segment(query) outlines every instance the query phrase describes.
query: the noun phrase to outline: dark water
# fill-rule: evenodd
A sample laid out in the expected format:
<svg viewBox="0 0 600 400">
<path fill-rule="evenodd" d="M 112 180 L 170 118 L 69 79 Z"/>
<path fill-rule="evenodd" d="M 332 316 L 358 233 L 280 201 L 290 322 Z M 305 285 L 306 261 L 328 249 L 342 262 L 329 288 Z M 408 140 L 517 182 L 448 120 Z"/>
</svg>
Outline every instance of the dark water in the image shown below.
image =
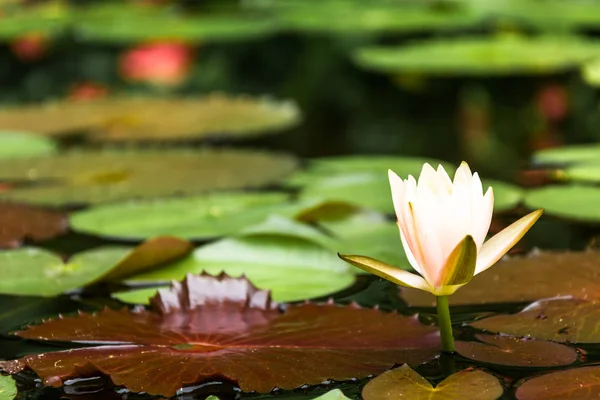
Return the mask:
<svg viewBox="0 0 600 400">
<path fill-rule="evenodd" d="M 114 306 L 118 303 L 105 297 L 99 297 L 84 293 L 50 299 L 27 298 L 12 296 L 0 296 L 0 303 L 5 311 L 0 314 L 0 324 L 2 332 L 0 339 L 0 358 L 10 359 L 33 353 L 61 350 L 65 348 L 59 344 L 41 343 L 16 338 L 8 333 L 33 322 L 38 322 L 43 318 L 61 313 L 67 314 L 79 309 L 88 311 L 97 310 L 105 305 Z M 32 372 L 24 372 L 15 376 L 20 390 L 19 399 L 57 399 L 66 397 L 81 400 L 132 400 L 155 399 L 159 397 L 133 393 L 112 385 L 110 379 L 102 376 L 70 380 L 60 389 L 42 387 L 40 380 Z M 326 382 L 317 386 L 304 387 L 291 391 L 276 390 L 269 394 L 242 393 L 233 382 L 215 380 L 181 389 L 175 398 L 188 400 L 203 399 L 210 395 L 216 395 L 222 400 L 245 398 L 250 399 L 311 399 L 337 388 L 350 398 L 359 399 L 363 387 L 370 379 L 366 378 L 347 382 Z M 354 301 L 366 307 L 378 306 L 385 311 L 397 310 L 405 315 L 418 312 L 423 323 L 435 323 L 434 309 L 409 309 L 402 301 L 395 286 L 376 277 L 362 276 L 353 287 L 333 296 L 337 303 L 344 304 Z M 515 399 L 513 384 L 524 378 L 554 369 L 550 368 L 519 368 L 478 363 L 461 357 L 444 355 L 414 369 L 435 384 L 445 379 L 452 369 L 456 371 L 471 367 L 481 368 L 499 378 L 506 389 L 502 399 Z M 456 326 L 456 340 L 472 340 L 476 330 L 461 325 L 494 312 L 515 312 L 521 309 L 525 304 L 510 304 L 506 305 L 479 306 L 475 308 L 460 308 L 453 311 L 453 321 Z M 580 350 L 584 355 L 578 363 L 569 367 L 600 362 L 600 346 L 590 346 Z"/>
</svg>

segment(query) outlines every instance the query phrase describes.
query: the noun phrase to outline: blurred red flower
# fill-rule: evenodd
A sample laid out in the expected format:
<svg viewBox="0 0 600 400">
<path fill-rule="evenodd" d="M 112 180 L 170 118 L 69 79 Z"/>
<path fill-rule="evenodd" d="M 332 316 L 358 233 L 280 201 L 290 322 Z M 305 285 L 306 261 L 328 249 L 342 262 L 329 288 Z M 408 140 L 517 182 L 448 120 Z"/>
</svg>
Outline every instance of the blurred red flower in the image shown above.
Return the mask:
<svg viewBox="0 0 600 400">
<path fill-rule="evenodd" d="M 47 54 L 49 46 L 49 42 L 46 36 L 42 33 L 37 33 L 33 32 L 24 35 L 14 40 L 11 44 L 11 49 L 18 59 L 25 62 L 31 62 L 40 60 Z"/>
</svg>

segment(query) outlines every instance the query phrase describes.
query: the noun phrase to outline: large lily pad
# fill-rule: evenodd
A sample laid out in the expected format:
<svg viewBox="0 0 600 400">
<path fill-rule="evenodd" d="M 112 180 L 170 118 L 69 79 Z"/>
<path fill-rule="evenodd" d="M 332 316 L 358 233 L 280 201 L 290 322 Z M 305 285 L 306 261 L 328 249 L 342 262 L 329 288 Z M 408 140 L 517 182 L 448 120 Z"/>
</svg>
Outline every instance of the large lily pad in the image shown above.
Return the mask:
<svg viewBox="0 0 600 400">
<path fill-rule="evenodd" d="M 581 144 L 545 149 L 538 151 L 533 154 L 533 161 L 537 164 L 545 165 L 546 164 L 560 164 L 564 165 L 588 163 L 600 163 L 600 144 L 587 143 L 589 144 Z"/>
<path fill-rule="evenodd" d="M 31 133 L 21 132 L 0 131 L 0 159 L 5 158 L 28 157 L 46 155 L 54 153 L 56 150 L 56 144 L 51 139 L 39 136 Z"/>
<path fill-rule="evenodd" d="M 28 159 L 0 160 L 0 181 L 24 181 L 43 182 L 45 185 L 32 185 L 2 193 L 0 198 L 18 200 L 29 203 L 59 205 L 78 203 L 98 203 L 122 199 L 165 196 L 184 193 L 192 194 L 216 190 L 263 186 L 277 182 L 294 169 L 296 162 L 293 158 L 283 155 L 238 150 L 170 151 L 150 151 L 74 152 L 54 157 L 44 157 Z"/>
<path fill-rule="evenodd" d="M 203 196 L 121 202 L 91 208 L 71 215 L 70 219 L 72 228 L 78 231 L 109 237 L 133 239 L 146 238 L 159 235 L 171 235 L 191 239 L 205 239 L 237 233 L 242 229 L 261 222 L 271 213 L 286 207 L 288 196 L 281 193 L 226 193 Z"/>
<path fill-rule="evenodd" d="M 25 106 L 0 111 L 0 129 L 24 130 L 49 135 L 59 135 L 82 131 L 93 131 L 93 139 L 103 141 L 142 141 L 157 140 L 161 141 L 193 139 L 223 136 L 237 137 L 248 136 L 285 129 L 298 123 L 300 119 L 300 111 L 292 101 L 278 102 L 264 98 L 260 99 L 244 96 L 233 97 L 217 93 L 203 97 L 189 98 L 163 98 L 121 97 L 74 101 L 66 101 L 41 105 Z"/>
<path fill-rule="evenodd" d="M 70 290 L 77 289 L 105 278 L 119 278 L 125 275 L 138 272 L 143 269 L 151 268 L 184 255 L 189 249 L 189 243 L 173 238 L 157 238 L 144 243 L 136 248 L 121 246 L 105 246 L 78 253 L 66 262 L 56 255 L 45 250 L 34 248 L 22 248 L 0 252 L 0 263 L 2 274 L 0 282 L 0 293 L 7 294 L 30 296 L 54 296 Z"/>
<path fill-rule="evenodd" d="M 3 9 L 2 22 L 0 25 L 0 39 L 6 40 L 15 39 L 31 33 L 41 34 L 47 37 L 57 36 L 64 33 L 68 27 L 70 22 L 70 16 L 67 8 L 57 3 L 52 3 L 47 5 L 23 7 L 15 7 L 10 11 L 5 13 Z"/>
<path fill-rule="evenodd" d="M 460 371 L 448 377 L 434 388 L 429 382 L 406 364 L 398 368 L 385 372 L 371 381 L 364 387 L 362 395 L 365 400 L 389 400 L 403 398 L 414 400 L 460 400 L 464 399 L 479 400 L 496 400 L 503 394 L 503 388 L 500 382 L 494 376 L 479 370 L 468 370 Z"/>
<path fill-rule="evenodd" d="M 595 365 L 560 371 L 552 372 L 526 380 L 525 382 L 518 387 L 515 394 L 518 400 L 588 400 L 600 396 L 600 366 Z"/>
<path fill-rule="evenodd" d="M 600 298 L 600 254 L 594 250 L 584 252 L 543 252 L 533 256 L 525 257 L 516 257 L 501 261 L 490 269 L 474 277 L 472 281 L 457 291 L 449 300 L 451 305 L 464 305 L 529 302 L 545 298 L 560 296 L 572 296 L 583 299 L 593 299 Z M 429 294 L 415 289 L 402 288 L 402 296 L 411 306 L 426 307 L 435 305 L 435 298 Z"/>
<path fill-rule="evenodd" d="M 517 367 L 549 367 L 564 366 L 572 364 L 578 360 L 578 355 L 577 351 L 569 347 L 559 344 L 541 340 L 522 339 L 517 337 L 494 335 L 476 335 L 476 339 L 480 342 L 472 341 L 468 342 L 462 341 L 457 341 L 456 346 L 457 352 L 463 356 L 480 362 L 510 366 Z"/>
<path fill-rule="evenodd" d="M 66 215 L 58 212 L 40 209 L 25 205 L 4 202 L 0 202 L 0 247 L 18 247 L 24 239 L 30 239 L 36 241 L 40 241 L 47 240 L 66 232 L 68 229 L 68 223 Z"/>
<path fill-rule="evenodd" d="M 355 277 L 351 269 L 329 248 L 331 240 L 312 228 L 299 223 L 277 219 L 269 221 L 269 225 L 248 230 L 235 237 L 226 239 L 197 248 L 190 256 L 163 268 L 128 278 L 127 282 L 162 283 L 183 279 L 187 274 L 206 272 L 212 274 L 226 273 L 230 276 L 247 276 L 258 288 L 271 290 L 276 301 L 296 301 L 324 296 L 346 288 L 354 283 Z M 136 303 L 147 303 L 149 297 L 155 293 L 157 289 L 119 293 L 114 296 L 124 301 Z M 273 230 L 268 228 L 276 224 Z"/>
<path fill-rule="evenodd" d="M 600 188 L 591 186 L 575 185 L 557 185 L 555 186 L 549 186 L 531 190 L 526 194 L 524 202 L 528 208 L 533 209 L 544 208 L 546 214 L 555 216 L 571 220 L 592 223 L 600 223 Z"/>
<path fill-rule="evenodd" d="M 11 376 L 0 376 L 0 400 L 12 400 L 16 397 L 17 391 L 16 383 Z"/>
<path fill-rule="evenodd" d="M 397 47 L 381 47 L 365 48 L 356 53 L 356 63 L 365 68 L 391 73 L 400 72 L 422 73 L 434 75 L 529 75 L 552 74 L 575 68 L 600 53 L 600 41 L 585 39 L 581 37 L 545 36 L 536 37 L 514 36 L 499 36 L 433 40 Z"/>
<path fill-rule="evenodd" d="M 536 302 L 517 314 L 493 316 L 470 324 L 478 329 L 485 329 L 491 332 L 499 332 L 521 337 L 529 337 L 560 342 L 587 343 L 600 343 L 600 331 L 597 322 L 600 317 L 600 303 L 596 301 L 587 301 L 575 299 L 561 299 Z"/>
<path fill-rule="evenodd" d="M 182 283 L 176 283 L 168 290 L 162 291 L 152 300 L 153 310 L 104 310 L 96 314 L 84 314 L 52 320 L 17 333 L 21 337 L 30 339 L 92 343 L 96 346 L 25 357 L 16 361 L 0 362 L 0 369 L 13 374 L 27 368 L 33 369 L 47 385 L 60 386 L 66 379 L 96 372 L 109 376 L 116 385 L 121 385 L 133 391 L 172 397 L 180 387 L 220 376 L 236 381 L 243 391 L 267 392 L 276 387 L 291 389 L 307 384 L 318 384 L 328 379 L 343 380 L 381 373 L 396 363 L 420 364 L 437 353 L 439 338 L 434 327 L 421 325 L 416 318 L 351 306 L 306 304 L 287 307 L 284 313 L 271 302 L 268 292 L 258 291 L 244 278 L 203 276 L 190 276 Z"/>
</svg>

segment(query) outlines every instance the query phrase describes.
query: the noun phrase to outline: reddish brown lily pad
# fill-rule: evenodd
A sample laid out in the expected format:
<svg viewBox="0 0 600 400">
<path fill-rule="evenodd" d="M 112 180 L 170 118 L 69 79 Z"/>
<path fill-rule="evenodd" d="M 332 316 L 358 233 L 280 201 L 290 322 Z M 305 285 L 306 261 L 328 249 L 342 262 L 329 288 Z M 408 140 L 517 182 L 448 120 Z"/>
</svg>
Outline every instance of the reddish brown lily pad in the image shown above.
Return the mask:
<svg viewBox="0 0 600 400">
<path fill-rule="evenodd" d="M 519 367 L 553 367 L 570 365 L 578 360 L 578 355 L 577 351 L 569 347 L 556 343 L 541 340 L 525 339 L 510 336 L 488 335 L 476 335 L 478 342 L 473 341 L 469 342 L 461 341 L 456 341 L 456 349 L 458 353 L 465 357 L 478 361 L 487 363 Z"/>
<path fill-rule="evenodd" d="M 587 301 L 572 299 L 538 301 L 516 314 L 492 316 L 470 324 L 475 328 L 487 330 L 491 332 L 498 332 L 521 337 L 529 337 L 560 342 L 587 343 L 600 343 L 600 327 L 597 323 L 600 319 L 600 301 Z"/>
<path fill-rule="evenodd" d="M 516 397 L 520 400 L 587 400 L 600 397 L 600 366 L 596 365 L 554 372 L 542 375 L 525 381 L 516 391 Z"/>
<path fill-rule="evenodd" d="M 67 379 L 100 372 L 109 376 L 116 385 L 121 385 L 133 391 L 168 396 L 174 395 L 179 388 L 211 378 L 226 378 L 237 381 L 243 391 L 267 392 L 276 387 L 291 389 L 306 384 L 317 384 L 329 379 L 341 380 L 381 373 L 397 363 L 420 364 L 438 353 L 439 339 L 436 327 L 421 325 L 415 316 L 408 317 L 355 306 L 339 306 L 332 304 L 315 304 L 291 305 L 283 312 L 272 302 L 268 291 L 259 291 L 244 278 L 232 278 L 225 276 L 190 275 L 181 283 L 174 283 L 171 288 L 160 291 L 152 300 L 153 311 L 104 310 L 96 314 L 83 314 L 51 320 L 16 334 L 29 339 L 91 343 L 101 346 L 27 356 L 19 360 L 0 362 L 0 369 L 12 374 L 28 368 L 36 372 L 47 385 L 59 386 Z"/>
<path fill-rule="evenodd" d="M 461 288 L 449 298 L 451 306 L 485 304 L 528 302 L 560 296 L 571 296 L 582 299 L 600 299 L 600 252 L 594 251 L 582 252 L 542 252 L 524 257 L 516 257 L 503 260 L 488 270 L 474 277 L 470 283 Z M 416 289 L 402 288 L 402 296 L 410 306 L 421 307 L 435 307 L 435 297 L 428 293 Z"/>
<path fill-rule="evenodd" d="M 58 212 L 46 210 L 26 205 L 4 202 L 0 202 L 0 247 L 9 248 L 17 247 L 26 239 L 30 239 L 36 241 L 41 241 L 50 239 L 63 233 L 68 230 L 68 221 L 66 215 Z"/>
</svg>

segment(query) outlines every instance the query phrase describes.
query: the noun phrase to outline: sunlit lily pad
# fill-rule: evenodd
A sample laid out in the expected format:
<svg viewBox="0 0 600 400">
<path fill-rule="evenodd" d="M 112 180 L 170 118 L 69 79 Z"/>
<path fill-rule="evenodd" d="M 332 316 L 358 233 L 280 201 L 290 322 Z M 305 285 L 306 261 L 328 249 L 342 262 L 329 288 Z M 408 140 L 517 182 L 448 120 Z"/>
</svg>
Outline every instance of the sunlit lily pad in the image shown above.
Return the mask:
<svg viewBox="0 0 600 400">
<path fill-rule="evenodd" d="M 524 201 L 526 206 L 531 209 L 544 208 L 547 215 L 552 215 L 571 220 L 592 223 L 596 223 L 600 222 L 600 188 L 594 186 L 572 185 L 555 185 L 530 190 L 526 195 Z"/>
<path fill-rule="evenodd" d="M 333 389 L 322 395 L 314 398 L 313 400 L 351 400 L 339 389 Z"/>
<path fill-rule="evenodd" d="M 458 353 L 463 356 L 480 362 L 517 367 L 549 367 L 564 366 L 572 364 L 578 360 L 578 356 L 577 351 L 569 347 L 559 344 L 541 340 L 521 339 L 517 337 L 494 335 L 476 335 L 478 342 L 474 341 L 467 342 L 461 341 L 456 341 L 456 348 Z"/>
<path fill-rule="evenodd" d="M 600 343 L 600 331 L 597 322 L 600 317 L 600 302 L 570 299 L 553 300 L 541 301 L 534 303 L 518 313 L 507 315 L 496 315 L 470 324 L 474 327 L 492 332 L 498 332 L 521 337 L 529 337 L 560 342 L 585 343 Z"/>
<path fill-rule="evenodd" d="M 300 112 L 296 104 L 290 101 L 285 102 L 242 96 L 235 97 L 216 93 L 202 97 L 176 98 L 162 97 L 156 98 L 128 97 L 101 98 L 93 100 L 68 101 L 11 108 L 0 111 L 0 129 L 24 130 L 49 135 L 61 135 L 79 132 L 93 132 L 93 139 L 101 141 L 162 141 L 200 139 L 212 137 L 247 137 L 288 128 L 298 123 L 300 119 Z"/>
<path fill-rule="evenodd" d="M 8 376 L 0 376 L 0 400 L 12 400 L 16 397 L 17 391 L 16 383 L 12 377 Z"/>
<path fill-rule="evenodd" d="M 94 207 L 71 215 L 71 225 L 75 230 L 102 236 L 117 238 L 140 239 L 161 235 L 171 235 L 191 239 L 206 239 L 236 233 L 242 229 L 261 222 L 271 213 L 281 209 L 286 206 L 287 195 L 280 193 L 228 193 L 202 196 L 165 199 L 129 201 Z"/>
<path fill-rule="evenodd" d="M 515 395 L 518 400 L 587 400 L 600 396 L 600 366 L 596 365 L 589 366 L 560 371 L 552 372 L 526 380 L 526 381 L 517 388 Z"/>
<path fill-rule="evenodd" d="M 587 143 L 589 144 L 581 144 L 545 149 L 535 152 L 533 156 L 533 161 L 537 164 L 561 164 L 565 165 L 574 164 L 593 163 L 600 164 L 600 144 Z"/>
<path fill-rule="evenodd" d="M 419 364 L 432 358 L 438 352 L 439 338 L 435 327 L 420 324 L 417 318 L 352 306 L 307 303 L 299 305 L 288 305 L 284 311 L 271 302 L 268 292 L 259 291 L 244 278 L 233 279 L 223 275 L 218 277 L 189 275 L 183 283 L 174 283 L 170 289 L 161 291 L 152 301 L 152 310 L 104 310 L 95 314 L 83 314 L 51 320 L 16 334 L 29 339 L 84 343 L 93 343 L 93 347 L 84 347 L 41 355 L 29 355 L 19 360 L 0 362 L 0 370 L 13 374 L 29 367 L 38 374 L 46 385 L 61 386 L 65 380 L 87 374 L 101 373 L 110 377 L 114 383 L 132 391 L 171 397 L 183 386 L 196 384 L 218 375 L 237 382 L 243 391 L 269 392 L 275 387 L 292 390 L 305 384 L 318 384 L 328 379 L 345 380 L 381 373 L 397 363 Z M 162 375 L 169 379 L 156 379 Z"/>
<path fill-rule="evenodd" d="M 187 193 L 193 194 L 216 190 L 257 187 L 274 183 L 282 179 L 295 168 L 296 162 L 292 157 L 276 154 L 237 150 L 208 150 L 198 151 L 172 150 L 148 151 L 74 152 L 54 157 L 44 157 L 28 159 L 0 160 L 0 181 L 31 181 L 45 184 L 12 189 L 1 194 L 0 198 L 18 200 L 29 203 L 60 205 L 78 203 L 98 203 L 116 200 L 144 197 L 156 197 Z"/>
<path fill-rule="evenodd" d="M 162 282 L 166 284 L 173 280 L 180 280 L 189 273 L 206 272 L 212 274 L 224 272 L 231 276 L 237 277 L 243 275 L 247 277 L 259 288 L 271 290 L 275 301 L 296 301 L 325 296 L 348 287 L 354 283 L 355 277 L 349 266 L 338 258 L 335 251 L 324 245 L 331 240 L 311 227 L 289 221 L 290 228 L 282 227 L 282 221 L 271 220 L 280 226 L 272 231 L 265 227 L 246 231 L 232 238 L 227 238 L 198 248 L 188 257 L 164 267 L 128 278 L 127 282 Z M 154 293 L 144 290 L 119 293 L 114 295 L 121 300 L 134 303 L 147 303 L 149 295 Z"/>
<path fill-rule="evenodd" d="M 28 157 L 46 155 L 54 153 L 56 150 L 56 145 L 51 139 L 39 136 L 31 133 L 23 132 L 18 132 L 0 131 L 0 159 L 5 158 Z"/>
<path fill-rule="evenodd" d="M 41 241 L 49 239 L 64 233 L 68 230 L 68 223 L 66 215 L 55 211 L 45 210 L 25 205 L 4 202 L 0 202 L 0 247 L 17 247 L 26 239 L 30 239 L 34 241 Z"/>
<path fill-rule="evenodd" d="M 15 7 L 13 10 L 2 15 L 2 23 L 0 23 L 0 39 L 14 39 L 31 33 L 42 34 L 48 37 L 52 37 L 62 34 L 68 29 L 70 20 L 70 15 L 67 8 L 57 3 L 47 5 L 24 7 Z"/>
<path fill-rule="evenodd" d="M 58 256 L 48 251 L 35 248 L 22 248 L 0 252 L 0 264 L 2 268 L 2 278 L 0 282 L 0 294 L 6 294 L 32 296 L 54 296 L 70 290 L 76 289 L 105 278 L 117 278 L 156 266 L 186 254 L 189 249 L 189 244 L 178 239 L 166 240 L 159 238 L 145 243 L 136 248 L 121 246 L 105 246 L 78 253 L 65 262 Z"/>
<path fill-rule="evenodd" d="M 500 382 L 494 376 L 479 370 L 464 370 L 453 374 L 440 383 L 434 388 L 431 383 L 420 375 L 406 364 L 398 368 L 385 372 L 371 381 L 364 387 L 362 395 L 365 400 L 394 400 L 400 398 L 415 400 L 461 400 L 465 399 L 476 400 L 497 400 L 503 393 L 503 388 Z"/>
<path fill-rule="evenodd" d="M 501 36 L 497 37 L 478 37 L 429 40 L 398 47 L 377 47 L 362 49 L 356 55 L 355 60 L 361 67 L 390 73 L 399 72 L 415 72 L 441 76 L 448 75 L 527 75 L 552 74 L 575 68 L 600 53 L 600 41 L 585 39 L 581 37 L 545 36 L 536 37 L 516 36 Z"/>
<path fill-rule="evenodd" d="M 545 298 L 560 296 L 572 296 L 583 299 L 595 299 L 600 298 L 600 253 L 593 251 L 583 252 L 545 252 L 527 257 L 516 257 L 501 261 L 486 271 L 474 277 L 472 281 L 460 289 L 449 298 L 450 305 L 466 305 L 529 302 Z M 430 294 L 414 289 L 402 288 L 402 296 L 411 306 L 426 307 L 435 306 L 435 298 Z"/>
</svg>

